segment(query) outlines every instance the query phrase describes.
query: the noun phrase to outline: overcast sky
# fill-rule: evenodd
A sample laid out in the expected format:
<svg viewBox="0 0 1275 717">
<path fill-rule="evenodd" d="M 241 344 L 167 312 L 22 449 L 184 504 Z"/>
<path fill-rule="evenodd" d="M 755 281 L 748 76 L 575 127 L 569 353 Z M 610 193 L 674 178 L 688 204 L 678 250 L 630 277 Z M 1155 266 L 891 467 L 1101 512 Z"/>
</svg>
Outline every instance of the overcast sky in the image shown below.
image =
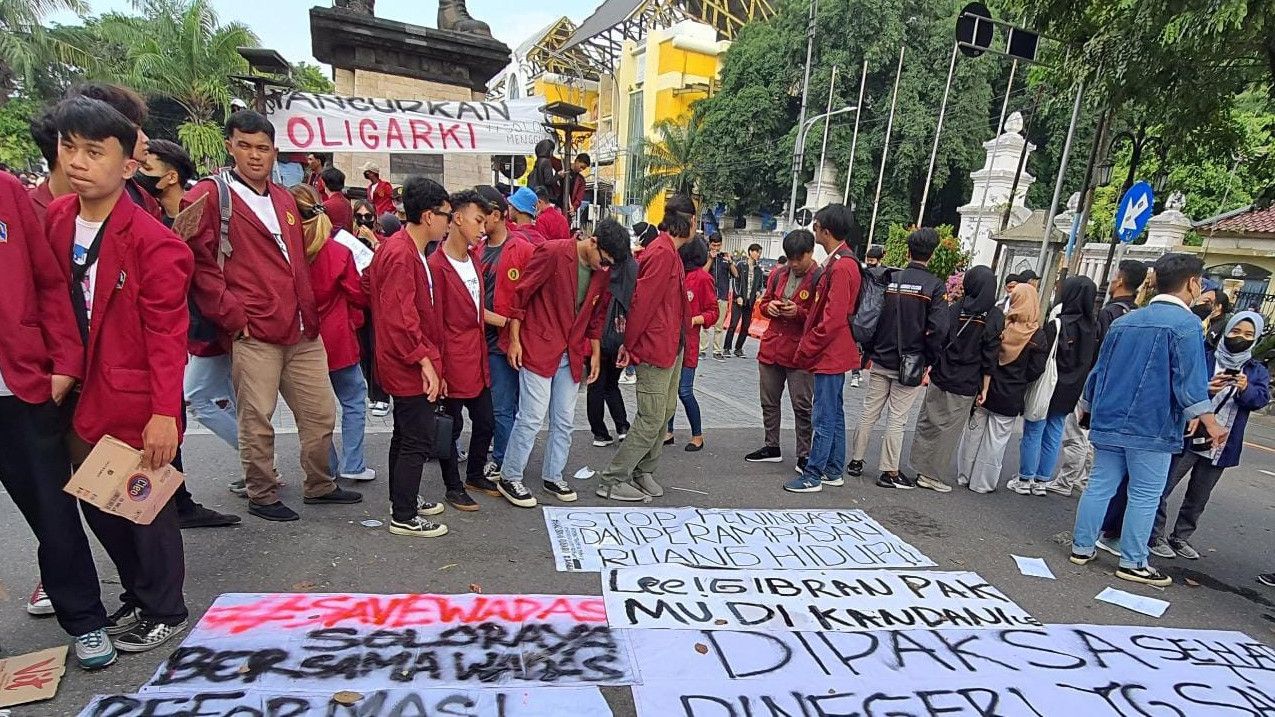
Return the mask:
<svg viewBox="0 0 1275 717">
<path fill-rule="evenodd" d="M 322 0 L 211 0 L 222 22 L 239 21 L 249 26 L 261 40 L 262 46 L 277 50 L 290 61 L 318 62 L 312 57 L 308 17 L 309 8 L 316 5 L 330 5 Z M 542 0 L 538 2 L 515 2 L 511 0 L 469 0 L 468 5 L 471 15 L 491 25 L 495 37 L 513 48 L 535 32 L 564 15 L 578 24 L 591 13 L 602 0 Z M 376 16 L 432 27 L 436 24 L 437 0 L 378 0 Z M 92 14 L 114 11 L 132 12 L 132 2 L 128 0 L 87 0 Z M 62 12 L 49 16 L 51 22 L 74 24 L 78 21 L 75 14 Z"/>
</svg>

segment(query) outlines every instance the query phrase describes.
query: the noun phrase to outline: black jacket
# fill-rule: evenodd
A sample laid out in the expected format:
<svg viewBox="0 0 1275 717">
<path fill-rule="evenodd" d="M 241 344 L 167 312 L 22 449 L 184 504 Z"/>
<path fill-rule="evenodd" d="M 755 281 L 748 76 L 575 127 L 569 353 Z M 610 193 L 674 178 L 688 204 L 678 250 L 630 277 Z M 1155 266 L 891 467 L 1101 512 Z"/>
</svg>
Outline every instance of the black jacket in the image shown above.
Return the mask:
<svg viewBox="0 0 1275 717">
<path fill-rule="evenodd" d="M 1003 366 L 996 360 L 993 365 L 987 398 L 983 406 L 988 411 L 1004 416 L 1016 417 L 1024 413 L 1026 392 L 1031 384 L 1044 373 L 1050 349 L 1056 330 L 1051 322 L 1036 332 L 1016 360 Z"/>
<path fill-rule="evenodd" d="M 926 365 L 933 365 L 935 357 L 941 352 L 947 333 L 948 312 L 945 297 L 945 283 L 927 270 L 923 264 L 912 262 L 907 267 L 893 272 L 885 295 L 881 314 L 871 344 L 867 349 L 872 362 L 892 371 L 898 369 L 900 354 L 924 354 Z"/>
<path fill-rule="evenodd" d="M 980 315 L 964 315 L 957 304 L 948 307 L 948 330 L 946 339 L 936 357 L 930 373 L 931 382 L 944 391 L 963 396 L 975 396 L 982 389 L 982 377 L 988 374 L 996 364 L 999 351 L 1000 337 L 1004 324 L 1004 316 L 999 308 L 994 307 Z"/>
<path fill-rule="evenodd" d="M 736 263 L 737 275 L 733 280 L 733 290 L 736 298 L 743 298 L 745 305 L 752 305 L 761 295 L 764 291 L 766 286 L 766 277 L 760 266 L 753 264 L 751 273 L 754 280 L 751 292 L 748 285 L 750 273 L 747 259 Z"/>
<path fill-rule="evenodd" d="M 1115 320 L 1136 309 L 1133 296 L 1122 296 L 1113 298 L 1099 310 L 1097 318 L 1098 330 L 1097 341 L 1099 347 L 1111 325 Z"/>
</svg>

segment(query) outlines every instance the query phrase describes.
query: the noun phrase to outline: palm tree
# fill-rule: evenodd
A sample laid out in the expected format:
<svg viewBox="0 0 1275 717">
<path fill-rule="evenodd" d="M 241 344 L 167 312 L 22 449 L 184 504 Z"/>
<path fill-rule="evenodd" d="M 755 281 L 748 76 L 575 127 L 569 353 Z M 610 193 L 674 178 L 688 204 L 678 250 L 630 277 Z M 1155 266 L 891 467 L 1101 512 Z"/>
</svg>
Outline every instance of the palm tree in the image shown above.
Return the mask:
<svg viewBox="0 0 1275 717">
<path fill-rule="evenodd" d="M 649 206 L 655 198 L 666 192 L 680 192 L 691 194 L 700 188 L 701 174 L 695 160 L 701 125 L 696 117 L 693 116 L 682 123 L 667 119 L 659 121 L 653 126 L 651 136 L 642 139 L 632 157 L 634 185 L 631 195 L 643 206 Z"/>
<path fill-rule="evenodd" d="M 84 61 L 85 53 L 51 35 L 44 26 L 46 15 L 60 11 L 85 12 L 87 7 L 83 0 L 0 0 L 0 105 L 5 104 L 19 83 L 29 86 L 34 84 L 37 73 L 51 61 L 72 62 Z"/>
<path fill-rule="evenodd" d="M 220 159 L 223 152 L 219 122 L 224 115 L 232 98 L 231 74 L 247 74 L 249 67 L 237 51 L 238 47 L 259 45 L 259 40 L 249 28 L 241 23 L 221 24 L 209 0 L 133 0 L 133 5 L 140 15 L 106 14 L 95 23 L 94 32 L 105 43 L 123 50 L 118 59 L 90 71 L 99 77 L 128 85 L 150 95 L 169 98 L 183 108 L 189 118 L 178 127 L 178 137 L 197 163 L 208 166 Z"/>
</svg>

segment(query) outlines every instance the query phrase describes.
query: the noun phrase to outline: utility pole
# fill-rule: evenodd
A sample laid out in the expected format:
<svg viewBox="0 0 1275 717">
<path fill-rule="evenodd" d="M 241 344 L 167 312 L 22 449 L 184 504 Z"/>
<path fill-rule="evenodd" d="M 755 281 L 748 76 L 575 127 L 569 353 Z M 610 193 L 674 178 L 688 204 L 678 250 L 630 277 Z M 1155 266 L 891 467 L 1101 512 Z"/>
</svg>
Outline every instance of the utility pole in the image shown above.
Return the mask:
<svg viewBox="0 0 1275 717">
<path fill-rule="evenodd" d="M 879 210 L 879 205 L 883 182 L 884 174 L 888 156 L 889 145 L 897 103 L 899 87 L 905 52 L 906 44 L 900 46 L 899 58 L 896 71 L 896 77 L 892 94 L 891 106 L 882 149 L 880 168 L 874 198 L 867 245 L 871 247 L 875 232 L 875 228 Z"/>
<path fill-rule="evenodd" d="M 787 223 L 789 229 L 794 227 L 795 221 L 797 189 L 804 158 L 804 145 L 801 128 L 805 126 L 813 52 L 813 48 L 817 22 L 818 0 L 811 0 L 807 30 L 807 45 L 801 102 L 798 120 L 798 140 L 794 147 L 794 153 L 792 165 L 791 190 L 788 210 Z"/>
<path fill-rule="evenodd" d="M 919 210 L 916 226 L 921 227 L 924 222 L 924 216 L 927 205 L 929 191 L 934 169 L 949 96 L 959 49 L 959 43 L 954 43 L 952 50 L 950 62 L 935 133 L 934 141 L 930 157 Z"/>
</svg>

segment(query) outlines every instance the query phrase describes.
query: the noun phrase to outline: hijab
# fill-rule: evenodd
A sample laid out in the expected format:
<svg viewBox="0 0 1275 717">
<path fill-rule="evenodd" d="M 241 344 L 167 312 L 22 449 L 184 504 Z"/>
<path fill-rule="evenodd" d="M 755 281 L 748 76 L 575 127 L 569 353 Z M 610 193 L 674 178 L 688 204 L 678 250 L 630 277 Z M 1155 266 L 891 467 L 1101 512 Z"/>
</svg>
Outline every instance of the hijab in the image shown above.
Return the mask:
<svg viewBox="0 0 1275 717">
<path fill-rule="evenodd" d="M 971 268 L 965 272 L 963 280 L 964 293 L 958 303 L 961 313 L 967 315 L 976 315 L 985 313 L 995 306 L 997 298 L 997 291 L 995 273 L 988 267 L 979 265 Z"/>
<path fill-rule="evenodd" d="M 1225 346 L 1225 338 L 1235 327 L 1240 321 L 1248 321 L 1253 324 L 1255 337 L 1260 337 L 1264 330 L 1264 318 L 1256 312 L 1247 310 L 1235 313 L 1227 323 L 1222 340 L 1218 341 L 1214 356 L 1217 368 L 1232 370 L 1240 370 L 1252 357 L 1252 345 L 1245 351 L 1238 353 L 1231 353 Z"/>
<path fill-rule="evenodd" d="M 1020 356 L 1027 344 L 1040 328 L 1039 296 L 1036 289 L 1031 284 L 1024 282 L 1016 285 L 1010 296 L 1010 304 L 1005 313 L 1005 324 L 1001 339 L 998 363 L 1002 366 L 1012 363 Z"/>
<path fill-rule="evenodd" d="M 1074 384 L 1084 379 L 1092 366 L 1097 346 L 1097 333 L 1096 306 L 1097 286 L 1088 276 L 1078 275 L 1065 278 L 1059 288 L 1059 302 L 1061 325 L 1059 335 L 1056 340 L 1060 342 L 1056 357 L 1059 384 Z"/>
</svg>

